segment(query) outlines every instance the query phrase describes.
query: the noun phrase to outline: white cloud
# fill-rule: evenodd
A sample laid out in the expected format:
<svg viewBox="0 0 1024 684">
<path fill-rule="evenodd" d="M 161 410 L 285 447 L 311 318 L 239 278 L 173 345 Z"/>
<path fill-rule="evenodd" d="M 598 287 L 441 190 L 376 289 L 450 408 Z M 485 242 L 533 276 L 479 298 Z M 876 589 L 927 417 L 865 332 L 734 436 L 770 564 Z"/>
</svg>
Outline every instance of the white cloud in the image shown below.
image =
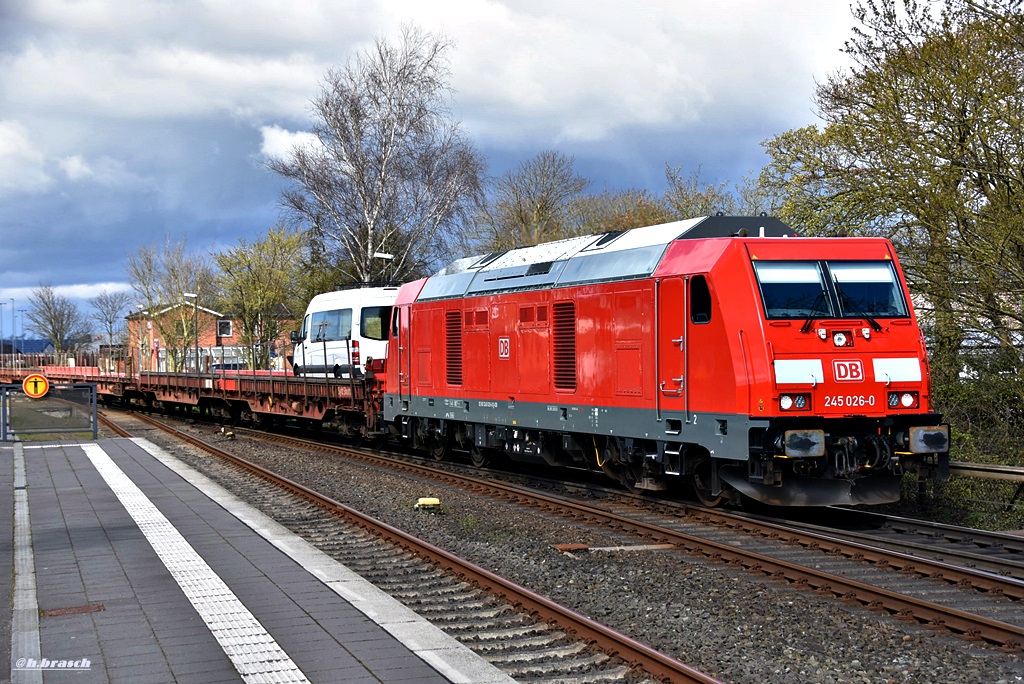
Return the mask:
<svg viewBox="0 0 1024 684">
<path fill-rule="evenodd" d="M 126 253 L 173 230 L 205 244 L 226 244 L 276 220 L 280 180 L 253 159 L 285 156 L 297 145 L 317 144 L 308 131 L 310 104 L 326 71 L 371 48 L 377 38 L 396 40 L 404 23 L 452 38 L 450 82 L 456 93 L 452 113 L 471 142 L 498 166 L 526 159 L 545 149 L 563 150 L 584 160 L 595 185 L 651 187 L 662 181 L 664 165 L 716 165 L 712 176 L 741 175 L 757 165 L 758 140 L 812 122 L 813 83 L 844 63 L 839 51 L 853 21 L 845 4 L 807 0 L 720 0 L 710 4 L 671 0 L 301 0 L 131 0 L 2 0 L 4 46 L 0 52 L 0 182 L 5 224 L 23 239 L 16 252 L 0 252 L 0 267 L 14 287 L 46 281 L 87 283 L 92 274 L 117 279 L 117 252 Z M 26 258 L 41 246 L 54 247 L 44 259 Z M 44 272 L 20 273 L 25 262 L 37 263 Z M 91 247 L 98 251 L 90 260 L 81 257 Z"/>
<path fill-rule="evenodd" d="M 463 121 L 472 134 L 508 144 L 541 136 L 549 142 L 606 140 L 638 128 L 681 131 L 694 122 L 722 117 L 743 119 L 792 116 L 796 108 L 802 126 L 809 118 L 813 76 L 822 77 L 846 60 L 838 53 L 852 20 L 847 7 L 811 0 L 788 0 L 784 12 L 774 3 L 727 0 L 698 6 L 673 0 L 564 2 L 521 0 L 474 2 L 458 9 L 410 0 L 387 3 L 393 13 L 433 30 L 443 32 L 454 40 L 452 77 Z"/>
<path fill-rule="evenodd" d="M 51 285 L 56 295 L 75 300 L 81 300 L 80 304 L 85 306 L 87 300 L 103 293 L 132 292 L 131 284 L 124 282 L 109 281 L 90 284 Z M 39 286 L 24 287 L 0 288 L 0 303 L 4 304 L 2 311 L 4 318 L 4 330 L 9 330 L 10 314 L 10 298 L 15 299 L 15 310 L 30 309 L 29 299 Z"/>
<path fill-rule="evenodd" d="M 264 157 L 274 159 L 285 159 L 290 157 L 295 147 L 316 146 L 320 143 L 313 134 L 306 132 L 291 132 L 276 125 L 271 126 L 263 126 L 259 128 L 262 138 L 260 152 Z"/>
<path fill-rule="evenodd" d="M 128 283 L 122 282 L 101 282 L 103 283 L 87 284 L 59 285 L 54 286 L 54 290 L 57 295 L 75 299 L 86 300 L 104 293 L 131 292 L 131 287 Z"/>
<path fill-rule="evenodd" d="M 17 121 L 0 120 L 0 193 L 9 192 L 39 192 L 48 188 L 52 181 L 45 169 L 45 156 L 33 143 L 26 128 Z"/>
<path fill-rule="evenodd" d="M 224 114 L 241 117 L 296 116 L 302 114 L 324 68 L 306 54 L 272 59 L 254 55 L 220 54 L 183 47 L 145 47 L 129 51 L 113 51 L 108 48 L 81 48 L 62 46 L 48 51 L 33 46 L 8 61 L 1 92 L 18 107 L 116 120 L 139 119 L 198 118 Z"/>
<path fill-rule="evenodd" d="M 60 159 L 59 165 L 69 179 L 75 181 L 91 177 L 95 174 L 80 154 Z"/>
<path fill-rule="evenodd" d="M 107 187 L 125 189 L 158 189 L 154 183 L 145 179 L 130 171 L 125 162 L 105 155 L 100 156 L 90 161 L 79 154 L 62 158 L 58 163 L 68 180 L 74 182 L 90 182 Z"/>
</svg>

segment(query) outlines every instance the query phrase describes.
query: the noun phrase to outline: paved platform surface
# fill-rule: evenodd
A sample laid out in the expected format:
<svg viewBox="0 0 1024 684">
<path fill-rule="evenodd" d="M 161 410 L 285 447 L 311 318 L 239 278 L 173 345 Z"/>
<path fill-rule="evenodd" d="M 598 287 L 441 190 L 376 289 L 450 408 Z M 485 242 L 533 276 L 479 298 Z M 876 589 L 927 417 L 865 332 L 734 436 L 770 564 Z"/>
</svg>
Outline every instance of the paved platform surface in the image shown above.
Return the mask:
<svg viewBox="0 0 1024 684">
<path fill-rule="evenodd" d="M 432 682 L 509 682 L 513 681 L 450 637 L 274 522 L 144 439 L 112 439 L 86 443 L 16 444 L 0 446 L 0 487 L 14 495 L 0 498 L 0 598 L 9 614 L 0 648 L 13 682 Z"/>
</svg>

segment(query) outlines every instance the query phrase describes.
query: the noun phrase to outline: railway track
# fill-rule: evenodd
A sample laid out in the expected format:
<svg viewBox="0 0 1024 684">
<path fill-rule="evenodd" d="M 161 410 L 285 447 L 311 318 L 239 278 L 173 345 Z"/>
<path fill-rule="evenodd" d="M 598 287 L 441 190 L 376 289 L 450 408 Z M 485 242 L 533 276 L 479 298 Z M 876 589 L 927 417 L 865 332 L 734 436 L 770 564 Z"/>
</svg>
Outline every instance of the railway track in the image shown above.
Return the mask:
<svg viewBox="0 0 1024 684">
<path fill-rule="evenodd" d="M 238 468 L 273 484 L 273 488 L 258 488 L 259 506 L 295 532 L 430 620 L 517 680 L 535 682 L 569 682 L 581 684 L 615 681 L 719 682 L 720 681 L 628 637 L 484 569 L 226 451 L 186 433 L 136 413 L 131 418 L 168 432 Z M 104 426 L 124 438 L 129 432 L 104 417 Z M 238 475 L 221 471 L 220 476 L 236 480 Z"/>
<path fill-rule="evenodd" d="M 757 575 L 781 581 L 828 596 L 967 639 L 982 641 L 1002 650 L 1017 652 L 1024 650 L 1024 613 L 1020 606 L 1024 585 L 1014 578 L 922 558 L 812 532 L 725 511 L 700 509 L 666 502 L 637 506 L 630 497 L 618 497 L 597 503 L 586 492 L 578 497 L 544 494 L 528 488 L 468 476 L 353 449 L 274 434 L 249 433 L 279 443 L 327 452 L 429 477 L 454 485 L 638 538 L 647 544 L 666 544 L 708 560 L 725 563 Z"/>
<path fill-rule="evenodd" d="M 973 569 L 1024 582 L 1024 536 L 974 529 L 849 509 L 833 509 L 816 517 L 820 520 L 824 517 L 827 525 L 787 516 L 785 527 L 801 529 L 813 534 L 887 549 L 904 554 L 912 563 L 916 563 L 930 574 L 942 570 L 943 565 Z M 1008 593 L 1022 599 L 1016 582 L 1008 582 L 1003 585 Z M 758 516 L 749 516 L 758 521 Z"/>
</svg>

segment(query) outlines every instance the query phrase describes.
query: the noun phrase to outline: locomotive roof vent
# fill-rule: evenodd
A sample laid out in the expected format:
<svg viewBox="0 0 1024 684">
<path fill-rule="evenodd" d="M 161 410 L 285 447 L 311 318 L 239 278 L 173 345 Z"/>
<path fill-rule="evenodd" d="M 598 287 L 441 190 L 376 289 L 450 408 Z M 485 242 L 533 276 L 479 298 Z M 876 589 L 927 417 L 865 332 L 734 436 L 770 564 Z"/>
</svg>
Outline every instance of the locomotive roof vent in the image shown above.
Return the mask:
<svg viewBox="0 0 1024 684">
<path fill-rule="evenodd" d="M 670 243 L 678 239 L 727 238 L 742 233 L 771 237 L 795 236 L 795 232 L 776 218 L 764 216 L 736 217 L 717 215 L 594 235 L 581 236 L 458 260 L 428 279 L 417 299 L 427 300 L 524 289 L 641 278 L 654 272 Z"/>
<path fill-rule="evenodd" d="M 701 219 L 692 225 L 685 228 L 683 232 L 678 235 L 677 239 L 705 238 L 737 236 L 744 232 L 749 236 L 770 237 L 796 237 L 796 232 L 778 218 L 766 216 L 732 216 L 716 215 Z"/>
</svg>

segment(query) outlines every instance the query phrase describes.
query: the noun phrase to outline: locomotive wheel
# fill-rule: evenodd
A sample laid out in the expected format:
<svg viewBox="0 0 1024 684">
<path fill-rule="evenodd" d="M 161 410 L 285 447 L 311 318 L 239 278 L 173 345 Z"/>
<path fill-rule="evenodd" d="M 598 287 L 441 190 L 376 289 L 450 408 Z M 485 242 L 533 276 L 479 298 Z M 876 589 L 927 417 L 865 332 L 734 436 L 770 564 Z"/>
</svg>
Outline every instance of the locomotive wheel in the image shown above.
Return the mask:
<svg viewBox="0 0 1024 684">
<path fill-rule="evenodd" d="M 443 461 L 448 453 L 447 445 L 443 438 L 439 438 L 435 437 L 430 439 L 426 446 L 428 454 L 436 461 Z"/>
<path fill-rule="evenodd" d="M 692 485 L 696 496 L 701 503 L 708 507 L 716 507 L 724 500 L 720 492 L 717 496 L 711 494 L 711 470 L 712 464 L 710 459 L 703 461 L 697 465 L 692 474 Z"/>
<path fill-rule="evenodd" d="M 491 459 L 486 450 L 474 444 L 470 448 L 469 452 L 472 465 L 478 468 L 483 468 L 490 464 Z"/>
<path fill-rule="evenodd" d="M 637 478 L 629 467 L 622 464 L 612 464 L 606 461 L 602 466 L 603 471 L 607 477 L 622 484 L 630 493 L 635 493 L 638 491 L 636 487 Z"/>
</svg>

